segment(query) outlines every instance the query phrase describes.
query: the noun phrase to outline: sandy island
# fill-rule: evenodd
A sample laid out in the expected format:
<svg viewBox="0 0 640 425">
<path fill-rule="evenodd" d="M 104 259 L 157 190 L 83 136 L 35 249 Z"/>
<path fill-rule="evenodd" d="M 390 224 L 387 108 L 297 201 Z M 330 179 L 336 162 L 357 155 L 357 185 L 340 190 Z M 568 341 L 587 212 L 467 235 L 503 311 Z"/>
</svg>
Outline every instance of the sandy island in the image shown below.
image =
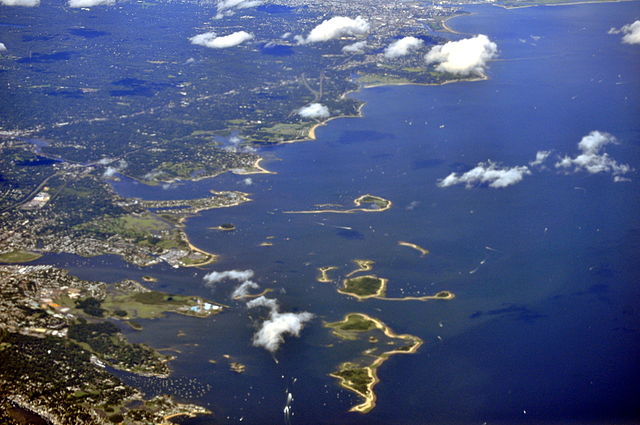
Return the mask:
<svg viewBox="0 0 640 425">
<path fill-rule="evenodd" d="M 416 244 L 408 242 L 403 241 L 399 241 L 397 245 L 408 247 L 416 250 L 421 253 L 421 256 L 425 256 L 425 255 L 429 254 L 429 250 L 422 247 Z"/>
<path fill-rule="evenodd" d="M 358 366 L 348 362 L 341 364 L 338 372 L 331 373 L 330 376 L 339 379 L 341 387 L 354 392 L 364 398 L 364 402 L 355 406 L 349 410 L 353 412 L 366 413 L 370 412 L 376 405 L 376 396 L 373 390 L 376 384 L 380 381 L 376 371 L 387 359 L 396 354 L 415 354 L 424 342 L 418 337 L 413 335 L 405 334 L 399 335 L 395 333 L 385 324 L 381 321 L 362 313 L 349 313 L 339 322 L 325 324 L 326 327 L 334 328 L 334 334 L 342 339 L 346 337 L 340 334 L 339 329 L 343 332 L 365 332 L 370 329 L 354 330 L 344 330 L 339 327 L 345 324 L 351 320 L 349 319 L 354 317 L 360 320 L 372 323 L 374 327 L 381 331 L 388 337 L 394 339 L 401 339 L 412 343 L 406 350 L 396 349 L 384 352 L 376 357 L 370 365 L 366 366 L 351 367 Z M 362 392 L 354 387 L 355 384 L 346 377 L 338 374 L 346 370 L 365 370 L 368 376 L 368 381 L 366 385 L 366 391 Z"/>
<path fill-rule="evenodd" d="M 319 273 L 320 273 L 316 279 L 318 282 L 325 283 L 331 283 L 333 280 L 328 276 L 328 272 L 338 269 L 338 267 L 336 266 L 327 266 L 325 267 L 319 267 L 318 269 Z"/>
<path fill-rule="evenodd" d="M 310 214 L 331 213 L 348 214 L 360 212 L 382 212 L 391 208 L 393 204 L 390 200 L 377 196 L 369 194 L 365 194 L 360 196 L 353 201 L 357 208 L 355 208 L 344 210 L 329 209 L 294 211 L 284 211 L 284 213 L 291 214 Z M 361 207 L 361 205 L 367 203 L 374 204 L 376 208 L 370 207 L 372 208 Z"/>
<path fill-rule="evenodd" d="M 350 277 L 355 274 L 362 272 L 366 272 L 372 270 L 375 263 L 373 260 L 357 259 L 353 260 L 353 261 L 358 267 L 358 269 L 356 269 L 347 274 L 346 277 Z"/>
</svg>

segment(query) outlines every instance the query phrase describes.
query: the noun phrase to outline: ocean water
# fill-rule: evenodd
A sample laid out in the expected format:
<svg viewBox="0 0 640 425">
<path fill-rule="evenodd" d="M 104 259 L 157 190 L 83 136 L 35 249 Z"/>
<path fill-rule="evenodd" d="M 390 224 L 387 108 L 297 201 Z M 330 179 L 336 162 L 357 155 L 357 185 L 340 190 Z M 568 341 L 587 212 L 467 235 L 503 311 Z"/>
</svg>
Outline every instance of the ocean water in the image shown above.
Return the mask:
<svg viewBox="0 0 640 425">
<path fill-rule="evenodd" d="M 40 262 L 56 260 L 83 277 L 103 278 L 109 272 L 112 280 L 149 274 L 159 277 L 155 289 L 206 296 L 234 307 L 219 316 L 205 320 L 173 316 L 166 320 L 144 321 L 144 332 L 126 331 L 132 340 L 181 350 L 173 365 L 176 381 L 195 379 L 194 392 L 174 390 L 178 398 L 207 405 L 215 416 L 181 420 L 185 424 L 239 423 L 258 424 L 286 423 L 283 413 L 287 392 L 294 394 L 292 424 L 636 424 L 640 418 L 637 401 L 640 394 L 640 262 L 639 178 L 640 160 L 640 47 L 620 44 L 620 35 L 607 35 L 609 28 L 625 25 L 640 17 L 640 2 L 504 10 L 496 7 L 469 7 L 474 14 L 449 21 L 460 33 L 487 34 L 499 46 L 500 58 L 490 64 L 489 80 L 434 86 L 377 87 L 353 94 L 367 103 L 363 117 L 335 120 L 317 130 L 318 140 L 262 150 L 267 168 L 278 174 L 253 175 L 248 186 L 244 176 L 227 175 L 166 189 L 148 187 L 125 180 L 114 185 L 122 195 L 159 199 L 203 196 L 210 190 L 243 190 L 252 193 L 253 202 L 233 208 L 207 211 L 187 221 L 186 229 L 194 245 L 221 255 L 219 262 L 204 269 L 175 270 L 165 266 L 138 270 L 110 256 L 87 260 L 69 256 L 47 257 Z M 393 356 L 379 370 L 377 407 L 367 415 L 346 412 L 360 400 L 327 375 L 340 363 L 357 354 L 349 344 L 338 344 L 321 322 L 340 320 L 347 312 L 363 312 L 379 318 L 397 332 L 414 334 L 426 341 L 417 354 Z M 250 344 L 260 313 L 228 298 L 233 285 L 223 282 L 213 290 L 204 286 L 202 276 L 210 270 L 253 269 L 262 288 L 272 288 L 284 311 L 311 311 L 317 316 L 297 338 L 289 338 L 275 356 Z M 454 300 L 433 302 L 356 301 L 336 293 L 337 284 L 316 283 L 317 267 L 335 265 L 334 278 L 355 269 L 352 259 L 374 259 L 376 274 L 389 279 L 389 296 L 423 295 L 451 289 L 457 296 Z M 558 156 L 577 156 L 579 139 L 595 129 L 615 135 L 620 143 L 606 147 L 611 157 L 634 168 L 629 182 L 614 183 L 611 174 L 559 173 L 554 166 Z M 545 169 L 536 169 L 519 184 L 503 189 L 436 186 L 437 181 L 452 172 L 463 172 L 488 159 L 509 166 L 526 165 L 540 149 L 553 151 Z M 285 211 L 315 209 L 314 204 L 349 204 L 365 192 L 393 200 L 393 209 L 380 213 L 289 215 Z M 152 379 L 133 379 L 149 392 L 184 386 L 160 384 Z M 241 376 L 228 370 L 225 353 L 248 366 Z M 431 251 L 426 257 L 396 242 L 415 242 Z M 238 230 L 224 233 L 206 228 L 232 222 Z M 268 239 L 274 246 L 259 246 Z"/>
</svg>

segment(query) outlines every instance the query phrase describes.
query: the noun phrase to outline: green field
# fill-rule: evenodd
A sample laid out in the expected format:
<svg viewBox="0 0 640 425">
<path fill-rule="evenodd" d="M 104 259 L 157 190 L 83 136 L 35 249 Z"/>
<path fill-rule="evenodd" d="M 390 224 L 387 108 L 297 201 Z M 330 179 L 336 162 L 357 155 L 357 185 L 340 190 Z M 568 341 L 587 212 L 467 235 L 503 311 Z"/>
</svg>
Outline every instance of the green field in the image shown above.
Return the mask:
<svg viewBox="0 0 640 425">
<path fill-rule="evenodd" d="M 40 254 L 27 251 L 12 251 L 4 254 L 0 254 L 0 263 L 21 263 L 30 262 L 38 259 L 43 256 Z"/>
<path fill-rule="evenodd" d="M 347 279 L 344 280 L 343 287 L 339 292 L 354 295 L 360 297 L 369 297 L 378 295 L 378 291 L 383 287 L 384 279 L 372 275 L 370 276 L 365 276 Z M 382 296 L 385 294 L 379 294 Z"/>
</svg>

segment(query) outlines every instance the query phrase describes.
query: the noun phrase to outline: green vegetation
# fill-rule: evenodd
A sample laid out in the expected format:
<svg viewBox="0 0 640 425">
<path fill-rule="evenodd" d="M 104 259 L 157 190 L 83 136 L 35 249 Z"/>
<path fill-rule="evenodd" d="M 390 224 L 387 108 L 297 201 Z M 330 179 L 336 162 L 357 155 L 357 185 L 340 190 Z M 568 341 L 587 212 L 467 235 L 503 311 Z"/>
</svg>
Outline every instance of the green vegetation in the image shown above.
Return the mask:
<svg viewBox="0 0 640 425">
<path fill-rule="evenodd" d="M 207 413 L 206 409 L 176 403 L 164 396 L 145 401 L 138 391 L 124 384 L 116 377 L 91 362 L 91 353 L 71 341 L 59 338 L 40 338 L 2 331 L 0 337 L 0 392 L 0 423 L 8 425 L 21 425 L 27 422 L 18 421 L 13 413 L 16 405 L 10 400 L 21 399 L 20 405 L 31 411 L 56 418 L 55 423 L 62 425 L 94 424 L 96 416 L 128 425 L 158 424 L 165 423 L 164 416 L 178 412 L 193 413 Z"/>
<path fill-rule="evenodd" d="M 384 296 L 385 288 L 385 279 L 372 275 L 364 276 L 346 279 L 343 282 L 343 287 L 339 289 L 339 292 L 349 295 L 355 296 L 359 298 L 367 298 L 377 296 Z"/>
<path fill-rule="evenodd" d="M 163 376 L 168 374 L 169 370 L 166 364 L 168 358 L 156 352 L 150 347 L 140 344 L 131 344 L 121 335 L 118 327 L 109 322 L 101 322 L 97 323 L 77 323 L 70 325 L 67 336 L 95 354 L 102 360 L 119 369 L 140 373 L 159 375 Z"/>
<path fill-rule="evenodd" d="M 341 386 L 356 393 L 364 398 L 363 402 L 353 407 L 351 411 L 366 413 L 375 407 L 375 394 L 372 389 L 378 381 L 377 370 L 387 359 L 396 354 L 410 354 L 416 352 L 422 343 L 421 339 L 412 335 L 397 335 L 389 327 L 379 320 L 361 313 L 350 313 L 342 320 L 337 322 L 325 323 L 325 327 L 330 328 L 333 335 L 348 343 L 355 341 L 361 343 L 366 341 L 369 348 L 350 361 L 340 364 L 330 376 L 338 378 Z"/>
<path fill-rule="evenodd" d="M 410 84 L 412 83 L 411 79 L 399 77 L 391 75 L 379 74 L 361 74 L 358 78 L 358 82 L 364 86 L 387 85 L 393 85 Z"/>
<path fill-rule="evenodd" d="M 86 314 L 97 317 L 103 317 L 106 310 L 101 307 L 102 302 L 95 298 L 90 297 L 85 299 L 76 301 L 76 308 L 77 308 L 85 312 Z"/>
<path fill-rule="evenodd" d="M 196 296 L 173 295 L 156 291 L 147 291 L 145 292 L 118 294 L 108 294 L 101 306 L 112 314 L 114 314 L 118 311 L 125 311 L 128 319 L 150 319 L 162 317 L 166 313 L 170 312 L 199 317 L 207 317 L 223 310 L 219 305 Z"/>
<path fill-rule="evenodd" d="M 26 251 L 18 250 L 20 251 L 14 251 L 5 253 L 0 255 L 0 263 L 24 263 L 33 261 L 38 259 L 42 257 L 42 255 L 37 253 Z"/>
<path fill-rule="evenodd" d="M 171 225 L 157 216 L 149 213 L 138 215 L 124 215 L 116 217 L 102 217 L 91 222 L 78 226 L 78 229 L 90 232 L 106 237 L 116 234 L 128 239 L 133 240 L 137 244 L 142 246 L 153 247 L 157 250 L 176 248 L 186 248 L 186 244 L 182 240 L 178 231 Z"/>
<path fill-rule="evenodd" d="M 381 209 L 385 209 L 390 207 L 391 201 L 378 196 L 370 195 L 364 195 L 358 198 L 357 198 L 356 202 L 359 206 L 363 204 L 371 204 Z"/>
<path fill-rule="evenodd" d="M 347 362 L 340 365 L 340 366 L 338 371 L 332 373 L 331 375 L 340 379 L 342 385 L 360 394 L 365 397 L 369 395 L 369 386 L 374 380 L 370 372 L 370 368 L 366 367 L 361 367 L 353 363 Z"/>
<path fill-rule="evenodd" d="M 348 314 L 345 320 L 337 322 L 327 323 L 326 326 L 332 328 L 345 331 L 357 331 L 362 332 L 371 330 L 376 328 L 375 322 L 364 316 L 360 314 Z"/>
<path fill-rule="evenodd" d="M 453 294 L 449 291 L 441 291 L 437 293 L 436 293 L 435 297 L 440 298 L 452 298 L 453 296 Z"/>
</svg>

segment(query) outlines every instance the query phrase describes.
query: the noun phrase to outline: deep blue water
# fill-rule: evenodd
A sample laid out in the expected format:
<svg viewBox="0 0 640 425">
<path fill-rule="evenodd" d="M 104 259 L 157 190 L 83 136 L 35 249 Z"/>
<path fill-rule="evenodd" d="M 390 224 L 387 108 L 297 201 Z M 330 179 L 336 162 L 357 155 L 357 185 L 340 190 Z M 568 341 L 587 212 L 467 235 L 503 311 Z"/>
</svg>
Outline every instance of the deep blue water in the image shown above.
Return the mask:
<svg viewBox="0 0 640 425">
<path fill-rule="evenodd" d="M 609 174 L 559 174 L 553 166 L 556 156 L 578 155 L 577 142 L 592 130 L 611 132 L 620 142 L 606 150 L 614 159 L 640 170 L 640 47 L 620 44 L 620 35 L 607 35 L 608 29 L 630 23 L 640 15 L 639 2 L 505 10 L 493 7 L 471 7 L 475 14 L 450 21 L 459 32 L 486 34 L 499 45 L 500 59 L 491 63 L 488 81 L 433 86 L 380 87 L 355 94 L 366 102 L 363 119 L 338 119 L 317 130 L 317 141 L 265 149 L 266 167 L 278 174 L 251 176 L 251 186 L 244 183 L 245 176 L 228 175 L 165 189 L 123 181 L 114 185 L 122 195 L 166 199 L 206 195 L 210 189 L 249 191 L 255 201 L 238 207 L 204 212 L 186 223 L 193 244 L 221 255 L 220 262 L 203 270 L 174 270 L 165 266 L 137 270 L 111 257 L 89 260 L 60 257 L 76 274 L 100 279 L 111 269 L 113 279 L 150 273 L 160 279 L 154 288 L 207 296 L 235 307 L 209 321 L 186 318 L 144 322 L 144 332 L 128 331 L 130 338 L 160 347 L 177 346 L 183 351 L 173 363 L 176 379 L 193 377 L 211 390 L 192 399 L 213 408 L 216 417 L 182 421 L 186 424 L 235 423 L 282 423 L 287 389 L 293 393 L 293 424 L 626 424 L 640 421 L 637 399 L 640 394 L 640 325 L 639 294 L 640 212 L 638 171 L 630 173 L 631 182 L 615 183 Z M 396 356 L 381 366 L 377 407 L 368 415 L 346 413 L 358 400 L 326 374 L 352 354 L 347 346 L 325 347 L 334 341 L 322 324 L 355 310 L 377 316 L 397 332 L 416 334 L 426 343 L 415 356 Z M 256 314 L 227 298 L 232 286 L 222 284 L 213 292 L 203 286 L 202 277 L 208 270 L 253 269 L 261 286 L 274 288 L 284 311 L 308 310 L 318 315 L 298 339 L 289 338 L 277 354 L 278 364 L 267 351 L 250 346 Z M 448 288 L 458 296 L 450 302 L 357 302 L 337 294 L 334 285 L 315 282 L 316 267 L 336 264 L 346 274 L 357 257 L 376 260 L 376 274 L 390 279 L 389 296 L 428 294 Z M 453 171 L 461 172 L 489 159 L 511 166 L 528 164 L 539 150 L 554 150 L 548 168 L 526 177 L 521 183 L 504 189 L 451 187 L 438 188 L 436 182 Z M 340 215 L 291 215 L 282 211 L 314 209 L 314 204 L 349 203 L 364 192 L 392 199 L 395 207 L 383 213 Z M 247 373 L 238 376 L 227 369 L 223 353 L 247 365 Z M 432 251 L 424 258 L 396 243 L 401 240 L 414 242 Z M 235 232 L 206 230 L 223 222 L 237 225 Z M 273 247 L 258 246 L 270 236 Z"/>
</svg>

